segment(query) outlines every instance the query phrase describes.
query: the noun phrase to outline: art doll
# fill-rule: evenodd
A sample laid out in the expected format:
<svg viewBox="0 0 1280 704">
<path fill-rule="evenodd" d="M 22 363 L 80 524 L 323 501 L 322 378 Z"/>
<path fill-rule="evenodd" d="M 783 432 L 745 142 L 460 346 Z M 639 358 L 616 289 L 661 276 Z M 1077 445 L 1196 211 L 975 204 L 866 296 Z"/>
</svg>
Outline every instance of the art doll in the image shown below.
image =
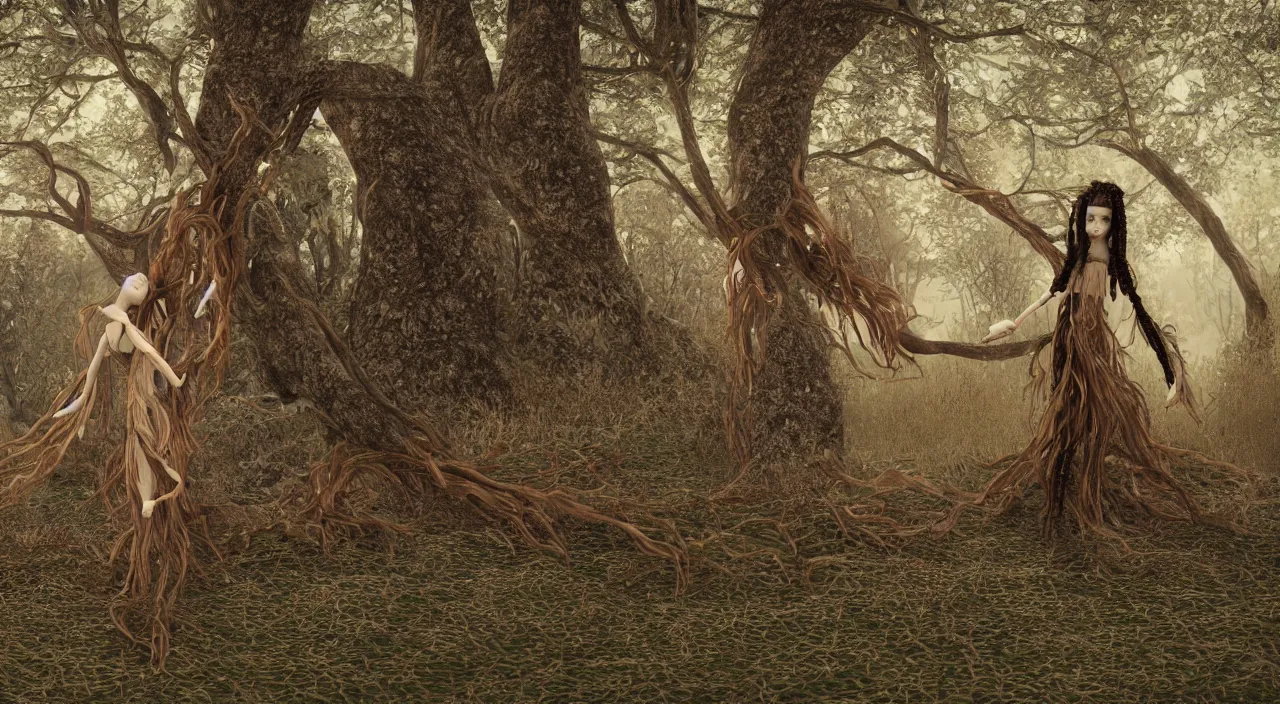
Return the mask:
<svg viewBox="0 0 1280 704">
<path fill-rule="evenodd" d="M 1156 442 L 1151 435 L 1149 410 L 1142 389 L 1125 374 L 1123 348 L 1108 323 L 1103 300 L 1108 292 L 1114 301 L 1118 288 L 1131 302 L 1137 326 L 1160 362 L 1169 391 L 1165 407 L 1183 403 L 1195 415 L 1194 402 L 1187 380 L 1185 366 L 1170 329 L 1160 330 L 1144 308 L 1126 257 L 1127 236 L 1123 192 L 1116 184 L 1095 181 L 1077 198 L 1069 225 L 1065 265 L 1046 293 L 1013 321 L 1005 320 L 991 326 L 984 343 L 1006 336 L 1053 296 L 1063 296 L 1052 340 L 1047 405 L 1031 443 L 1013 458 L 1013 464 L 990 481 L 976 501 L 994 500 L 1005 507 L 1021 496 L 1026 483 L 1037 482 L 1047 494 L 1043 517 L 1046 534 L 1052 532 L 1056 518 L 1067 510 L 1081 527 L 1104 533 L 1119 525 L 1118 509 L 1128 507 L 1170 518 L 1203 520 L 1197 505 L 1169 474 L 1167 464 L 1179 451 Z M 1119 479 L 1108 474 L 1107 456 L 1117 456 L 1130 466 Z M 1036 360 L 1032 369 L 1042 393 L 1045 373 Z"/>
<path fill-rule="evenodd" d="M 130 320 L 128 311 L 142 304 L 150 293 L 150 284 L 146 275 L 138 273 L 125 278 L 115 302 L 97 309 L 108 321 L 85 373 L 79 395 L 51 416 L 56 420 L 72 415 L 67 431 L 74 429 L 77 436 L 82 435 L 98 388 L 98 377 L 103 361 L 112 354 L 131 355 L 136 351 L 143 357 L 130 367 L 138 382 L 131 385 L 137 397 L 128 431 L 124 450 L 129 464 L 135 468 L 133 481 L 140 501 L 139 508 L 143 518 L 150 517 L 158 503 L 174 498 L 182 491 L 184 482 L 180 473 L 172 468 L 164 456 L 168 432 L 168 420 L 157 399 L 157 393 L 152 377 L 157 370 L 172 387 L 179 388 L 185 383 L 186 375 L 178 376 L 145 333 Z M 15 471 L 22 465 L 17 460 L 27 453 L 19 448 L 22 443 L 14 443 L 15 452 L 5 456 L 0 469 L 0 478 L 8 474 L 0 504 L 11 502 L 53 470 L 70 440 L 70 434 L 62 431 L 65 441 L 52 444 L 56 452 L 39 452 L 37 462 L 27 472 Z M 151 455 L 176 485 L 168 492 L 156 498 L 157 478 L 147 455 Z"/>
<path fill-rule="evenodd" d="M 154 348 L 146 337 L 128 318 L 128 310 L 141 304 L 149 292 L 149 281 L 143 273 L 137 273 L 125 279 L 115 302 L 98 310 L 111 321 L 100 339 L 95 353 L 90 363 L 83 391 L 76 399 L 54 414 L 54 419 L 73 413 L 81 408 L 90 389 L 94 387 L 98 370 L 103 360 L 112 352 L 120 354 L 130 354 L 136 349 L 149 357 L 156 368 L 174 387 L 181 387 L 185 380 L 185 374 L 181 379 L 177 376 L 164 358 Z"/>
</svg>

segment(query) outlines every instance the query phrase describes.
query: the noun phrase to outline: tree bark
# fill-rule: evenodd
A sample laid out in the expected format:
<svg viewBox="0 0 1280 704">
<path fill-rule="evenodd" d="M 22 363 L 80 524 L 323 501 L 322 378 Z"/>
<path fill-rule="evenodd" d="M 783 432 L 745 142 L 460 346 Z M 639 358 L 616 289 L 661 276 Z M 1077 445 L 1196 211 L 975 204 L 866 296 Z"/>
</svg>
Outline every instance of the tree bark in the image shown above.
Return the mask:
<svg viewBox="0 0 1280 704">
<path fill-rule="evenodd" d="M 438 98 L 441 88 L 431 80 L 424 87 L 390 67 L 344 62 L 325 63 L 321 112 L 339 140 L 356 174 L 363 239 L 347 339 L 373 380 L 402 408 L 449 408 L 472 398 L 500 403 L 510 390 L 501 361 L 495 269 L 496 246 L 491 237 L 498 227 L 482 203 L 488 192 L 469 137 L 468 119 L 453 100 Z"/>
<path fill-rule="evenodd" d="M 201 99 L 195 122 L 197 132 L 212 155 L 224 156 L 241 121 L 230 103 L 231 98 L 251 108 L 263 125 L 273 130 L 279 128 L 298 104 L 306 82 L 297 80 L 304 67 L 302 37 L 315 0 L 214 0 L 209 3 L 213 19 L 211 26 L 213 45 L 203 83 Z M 219 191 L 233 197 L 224 211 L 227 225 L 234 209 L 235 200 L 253 176 L 272 135 L 256 128 L 248 137 L 235 158 L 228 162 L 220 177 Z"/>
<path fill-rule="evenodd" d="M 609 174 L 590 122 L 587 92 L 582 80 L 579 41 L 580 1 L 535 0 L 508 4 L 508 32 L 501 75 L 493 109 L 488 151 L 503 184 L 496 190 L 519 225 L 522 239 L 528 243 L 528 258 L 523 267 L 520 302 L 521 320 L 529 325 L 524 336 L 526 344 L 537 345 L 556 359 L 565 356 L 590 359 L 598 346 L 624 354 L 642 352 L 645 337 L 643 293 L 624 260 L 615 235 Z"/>
<path fill-rule="evenodd" d="M 294 243 L 282 232 L 274 232 L 264 218 L 255 223 L 262 237 L 246 284 L 253 295 L 264 304 L 261 309 L 245 316 L 246 328 L 255 346 L 267 381 L 286 404 L 304 399 L 318 412 L 332 430 L 350 442 L 369 449 L 394 452 L 403 449 L 402 440 L 411 430 L 389 409 L 376 386 L 361 378 L 362 369 L 347 366 L 335 349 L 343 344 L 335 330 L 328 336 L 316 314 L 300 299 L 309 283 Z"/>
<path fill-rule="evenodd" d="M 1105 140 L 1098 143 L 1130 158 L 1143 167 L 1163 185 L 1197 222 L 1217 253 L 1231 273 L 1244 300 L 1247 336 L 1268 346 L 1274 343 L 1274 328 L 1269 318 L 1269 307 L 1247 259 L 1235 245 L 1219 216 L 1201 194 L 1159 154 L 1144 146 L 1135 147 L 1111 140 Z"/>
<path fill-rule="evenodd" d="M 514 309 L 515 338 L 523 353 L 570 372 L 586 361 L 654 360 L 655 326 L 646 320 L 643 291 L 625 261 L 616 240 L 608 170 L 590 123 L 587 92 L 582 80 L 579 41 L 579 1 L 534 0 L 508 4 L 507 36 L 499 85 L 495 88 L 467 0 L 418 0 L 414 3 L 419 39 L 415 73 L 420 80 L 446 80 L 472 116 L 478 144 L 487 162 L 492 189 L 516 222 L 522 251 Z"/>
<path fill-rule="evenodd" d="M 907 329 L 900 331 L 900 339 L 904 349 L 913 354 L 942 354 L 982 361 L 991 361 L 1006 360 L 1029 355 L 1051 341 L 1052 333 L 1046 334 L 1038 338 L 1002 344 L 968 343 L 943 340 L 928 340 Z"/>
<path fill-rule="evenodd" d="M 864 11 L 832 0 L 772 0 L 765 3 L 743 67 L 741 80 L 730 107 L 728 133 L 732 170 L 732 213 L 747 229 L 769 225 L 792 198 L 792 165 L 807 154 L 813 103 L 829 72 L 863 39 L 874 22 Z M 843 395 L 831 375 L 828 344 L 817 316 L 810 309 L 797 284 L 792 280 L 780 294 L 783 302 L 770 324 L 763 368 L 752 389 L 755 418 L 753 445 L 758 458 L 766 462 L 794 454 L 830 449 L 841 452 L 844 438 Z M 757 260 L 768 266 L 785 263 L 784 238 L 776 231 L 761 236 Z"/>
<path fill-rule="evenodd" d="M 306 64 L 301 41 L 312 0 L 281 2 L 226 3 L 215 10 L 214 43 L 196 126 L 215 157 L 222 157 L 240 120 L 231 109 L 229 96 L 252 107 L 265 125 L 278 130 L 294 108 L 312 109 L 317 100 L 358 175 L 359 208 L 364 230 L 350 333 L 362 370 L 346 368 L 328 336 L 308 305 L 310 286 L 298 263 L 294 241 L 257 232 L 248 287 L 265 304 L 257 311 L 243 311 L 245 327 L 259 353 L 268 378 L 283 398 L 309 400 L 345 438 L 374 449 L 395 450 L 402 425 L 377 398 L 384 391 L 408 407 L 475 394 L 491 401 L 507 388 L 498 367 L 491 259 L 477 234 L 481 218 L 473 207 L 479 177 L 465 139 L 466 121 L 451 113 L 452 102 L 431 102 L 422 88 L 390 69 L 346 63 Z M 270 134 L 255 130 L 223 172 L 219 189 L 232 205 L 251 183 Z M 231 225 L 228 206 L 224 226 Z"/>
<path fill-rule="evenodd" d="M 468 112 L 473 129 L 479 132 L 487 123 L 487 114 L 494 91 L 493 76 L 469 0 L 412 0 L 417 38 L 413 79 L 425 83 L 438 83 Z"/>
<path fill-rule="evenodd" d="M 240 309 L 245 330 L 254 344 L 269 383 L 287 401 L 307 399 L 336 432 L 354 443 L 377 450 L 399 450 L 405 429 L 359 378 L 359 371 L 345 366 L 301 297 L 307 289 L 295 244 L 254 218 L 253 232 L 258 235 L 247 283 L 250 290 L 263 305 L 257 310 Z M 214 6 L 214 42 L 195 125 L 213 160 L 228 158 L 218 184 L 220 195 L 227 197 L 222 226 L 231 227 L 234 207 L 244 190 L 256 182 L 255 173 L 270 136 L 257 129 L 233 156 L 226 151 L 240 120 L 231 108 L 229 97 L 251 106 L 265 125 L 277 128 L 300 101 L 302 89 L 310 82 L 303 59 L 302 36 L 314 0 L 229 0 Z"/>
</svg>

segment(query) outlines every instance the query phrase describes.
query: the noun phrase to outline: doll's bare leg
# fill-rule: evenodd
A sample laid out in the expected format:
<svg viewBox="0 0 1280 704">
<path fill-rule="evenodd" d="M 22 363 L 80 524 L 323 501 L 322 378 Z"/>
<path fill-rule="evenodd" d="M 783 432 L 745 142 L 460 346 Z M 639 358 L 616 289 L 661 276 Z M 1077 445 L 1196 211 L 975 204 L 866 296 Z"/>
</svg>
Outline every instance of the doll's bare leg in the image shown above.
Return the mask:
<svg viewBox="0 0 1280 704">
<path fill-rule="evenodd" d="M 109 355 L 108 344 L 108 338 L 105 334 L 100 337 L 99 343 L 87 371 L 84 385 L 80 395 L 65 407 L 54 414 L 55 419 L 77 412 L 83 405 L 90 392 L 94 387 L 98 371 L 104 358 Z"/>
<path fill-rule="evenodd" d="M 176 484 L 172 490 L 152 501 L 144 501 L 142 508 L 142 516 L 147 518 L 151 516 L 155 506 L 162 502 L 172 499 L 182 490 L 184 483 L 180 474 L 166 463 L 162 458 L 160 460 L 162 467 L 165 471 Z"/>
<path fill-rule="evenodd" d="M 149 517 L 154 507 L 155 502 L 152 498 L 155 488 L 155 478 L 150 467 L 149 462 L 138 438 L 134 435 L 129 442 L 134 454 L 138 472 L 138 488 L 142 503 L 142 516 Z"/>
</svg>

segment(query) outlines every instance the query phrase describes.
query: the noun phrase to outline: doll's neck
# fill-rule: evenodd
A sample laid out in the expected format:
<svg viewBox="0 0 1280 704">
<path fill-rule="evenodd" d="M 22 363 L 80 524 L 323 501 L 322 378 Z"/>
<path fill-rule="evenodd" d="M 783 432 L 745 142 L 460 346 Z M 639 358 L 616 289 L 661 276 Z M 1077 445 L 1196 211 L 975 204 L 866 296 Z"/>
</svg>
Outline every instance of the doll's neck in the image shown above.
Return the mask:
<svg viewBox="0 0 1280 704">
<path fill-rule="evenodd" d="M 1088 260 L 1099 260 L 1105 263 L 1109 261 L 1109 244 L 1107 236 L 1096 238 L 1091 238 L 1088 254 Z"/>
</svg>

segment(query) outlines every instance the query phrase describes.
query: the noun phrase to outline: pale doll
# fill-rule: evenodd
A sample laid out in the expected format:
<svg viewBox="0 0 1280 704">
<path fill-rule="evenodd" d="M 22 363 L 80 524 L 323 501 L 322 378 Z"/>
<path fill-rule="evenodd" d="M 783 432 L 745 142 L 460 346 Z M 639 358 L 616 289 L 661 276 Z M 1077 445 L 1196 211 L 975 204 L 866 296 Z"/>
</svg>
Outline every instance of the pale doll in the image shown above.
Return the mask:
<svg viewBox="0 0 1280 704">
<path fill-rule="evenodd" d="M 178 377 L 164 358 L 153 346 L 147 336 L 132 323 L 128 316 L 128 309 L 142 304 L 149 292 L 149 281 L 143 273 L 137 273 L 126 278 L 115 302 L 99 310 L 109 321 L 89 365 L 81 394 L 65 407 L 54 414 L 56 419 L 76 412 L 81 409 L 96 382 L 98 372 L 104 359 L 113 353 L 129 355 L 136 350 L 142 352 L 173 387 L 178 388 L 184 384 L 186 376 Z M 161 460 L 162 467 L 177 484 L 174 490 L 154 500 L 155 480 L 141 442 L 136 436 L 127 440 L 127 451 L 133 453 L 138 467 L 138 487 L 142 502 L 142 516 L 149 517 L 158 503 L 176 495 L 183 485 L 180 475 Z"/>
<path fill-rule="evenodd" d="M 1094 181 L 1080 196 L 1073 209 L 1065 265 L 1047 292 L 1013 321 L 1005 320 L 991 326 L 984 343 L 1010 335 L 1025 319 L 1055 295 L 1063 295 L 1052 340 L 1051 376 L 1046 411 L 1030 444 L 1015 458 L 1014 465 L 990 481 L 982 497 L 1003 493 L 1008 501 L 1029 480 L 1038 482 L 1046 492 L 1045 529 L 1066 505 L 1082 525 L 1098 528 L 1115 517 L 1104 516 L 1105 490 L 1109 485 L 1104 459 L 1111 454 L 1127 460 L 1145 481 L 1150 480 L 1164 490 L 1184 512 L 1196 516 L 1199 512 L 1167 473 L 1168 448 L 1151 439 L 1149 413 L 1142 389 L 1125 373 L 1122 348 L 1108 322 L 1103 303 L 1109 288 L 1113 301 L 1118 288 L 1132 303 L 1137 324 L 1159 359 L 1169 391 L 1165 407 L 1184 401 L 1194 411 L 1183 362 L 1171 334 L 1160 330 L 1151 319 L 1137 294 L 1126 256 L 1127 237 L 1122 189 L 1114 184 Z M 1082 454 L 1080 469 L 1073 469 L 1078 450 Z M 1076 488 L 1068 501 L 1068 490 L 1073 483 Z M 1133 500 L 1144 503 L 1138 491 Z"/>
</svg>

